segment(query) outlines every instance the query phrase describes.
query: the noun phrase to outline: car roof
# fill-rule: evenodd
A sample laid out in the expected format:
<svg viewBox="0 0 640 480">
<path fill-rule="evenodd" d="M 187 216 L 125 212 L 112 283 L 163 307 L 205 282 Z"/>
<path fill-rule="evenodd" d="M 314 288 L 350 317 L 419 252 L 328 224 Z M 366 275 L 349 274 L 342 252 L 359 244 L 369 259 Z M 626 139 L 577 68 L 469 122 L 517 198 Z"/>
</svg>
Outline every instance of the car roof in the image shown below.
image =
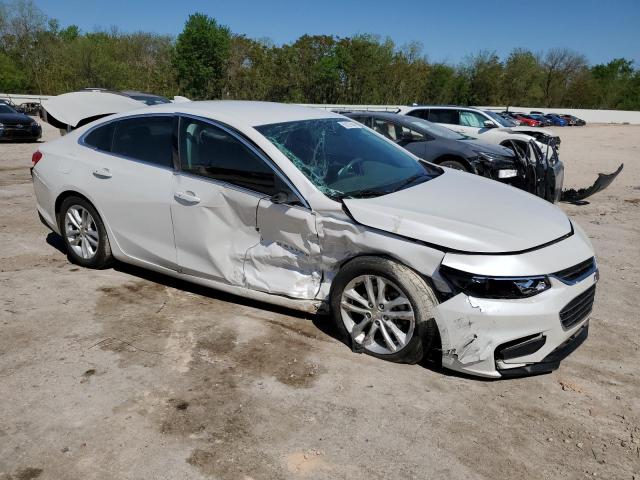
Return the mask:
<svg viewBox="0 0 640 480">
<path fill-rule="evenodd" d="M 357 115 L 367 115 L 379 118 L 385 118 L 391 120 L 404 120 L 408 118 L 407 116 L 391 112 L 378 111 L 358 110 L 340 110 L 342 111 L 336 112 L 346 116 Z M 415 118 L 414 116 L 410 118 Z"/>
<path fill-rule="evenodd" d="M 345 118 L 340 115 L 325 109 L 306 107 L 290 104 L 256 101 L 244 101 L 219 100 L 215 101 L 194 101 L 190 102 L 166 104 L 151 106 L 144 110 L 144 114 L 154 111 L 163 112 L 167 111 L 185 113 L 204 116 L 233 118 L 242 123 L 254 126 L 304 120 L 334 118 Z"/>
<path fill-rule="evenodd" d="M 373 111 L 353 110 L 349 111 L 341 111 L 340 113 L 346 116 L 368 115 L 380 119 L 385 119 L 413 129 L 426 130 L 420 127 L 420 122 L 432 123 L 417 117 L 394 113 L 392 112 Z"/>
<path fill-rule="evenodd" d="M 403 110 L 412 109 L 430 108 L 449 109 L 465 109 L 480 110 L 479 108 L 471 106 L 449 105 L 410 105 L 402 108 Z"/>
</svg>

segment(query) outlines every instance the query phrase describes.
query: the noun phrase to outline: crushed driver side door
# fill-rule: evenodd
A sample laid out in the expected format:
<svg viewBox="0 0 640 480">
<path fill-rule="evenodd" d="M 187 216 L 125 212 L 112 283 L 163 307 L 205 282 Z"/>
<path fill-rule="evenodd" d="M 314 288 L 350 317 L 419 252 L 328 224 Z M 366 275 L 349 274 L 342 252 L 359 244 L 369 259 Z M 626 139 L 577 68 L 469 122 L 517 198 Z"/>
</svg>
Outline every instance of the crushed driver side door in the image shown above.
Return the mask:
<svg viewBox="0 0 640 480">
<path fill-rule="evenodd" d="M 253 289 L 299 299 L 313 299 L 318 294 L 322 277 L 320 250 L 315 214 L 305 206 L 299 196 L 283 184 L 276 195 L 260 200 L 257 210 L 257 229 L 260 235 L 260 242 L 247 251 L 244 269 L 246 286 Z"/>
</svg>

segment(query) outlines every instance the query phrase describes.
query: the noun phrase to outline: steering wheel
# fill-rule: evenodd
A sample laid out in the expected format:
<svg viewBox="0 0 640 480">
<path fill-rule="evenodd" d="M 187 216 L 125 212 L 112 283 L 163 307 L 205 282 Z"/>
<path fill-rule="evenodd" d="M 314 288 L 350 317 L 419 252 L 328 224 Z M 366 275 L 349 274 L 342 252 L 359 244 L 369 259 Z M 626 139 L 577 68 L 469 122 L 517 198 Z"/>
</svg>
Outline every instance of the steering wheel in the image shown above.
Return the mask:
<svg viewBox="0 0 640 480">
<path fill-rule="evenodd" d="M 336 176 L 337 178 L 341 178 L 342 176 L 348 174 L 351 170 L 351 174 L 354 175 L 356 174 L 354 167 L 359 164 L 365 161 L 362 157 L 356 157 L 350 161 L 343 167 L 337 172 Z"/>
</svg>

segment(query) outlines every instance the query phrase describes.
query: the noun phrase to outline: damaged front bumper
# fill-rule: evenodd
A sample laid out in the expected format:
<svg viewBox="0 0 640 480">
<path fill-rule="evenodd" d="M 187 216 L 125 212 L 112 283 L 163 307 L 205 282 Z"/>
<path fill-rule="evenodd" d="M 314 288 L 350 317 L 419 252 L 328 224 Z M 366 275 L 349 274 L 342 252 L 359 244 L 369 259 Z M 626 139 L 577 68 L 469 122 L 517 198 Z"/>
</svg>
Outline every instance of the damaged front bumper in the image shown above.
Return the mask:
<svg viewBox="0 0 640 480">
<path fill-rule="evenodd" d="M 599 173 L 598 177 L 592 186 L 586 188 L 576 189 L 569 189 L 562 192 L 560 199 L 561 201 L 571 203 L 577 203 L 582 201 L 598 192 L 602 191 L 608 187 L 623 169 L 624 164 L 621 164 L 616 171 L 610 174 Z"/>
<path fill-rule="evenodd" d="M 532 298 L 512 300 L 473 298 L 461 293 L 437 306 L 436 319 L 440 332 L 442 347 L 442 365 L 447 368 L 464 373 L 494 378 L 552 371 L 557 368 L 562 357 L 559 348 L 580 333 L 587 323 L 591 305 L 584 307 L 583 317 L 569 328 L 563 326 L 560 313 L 575 299 L 595 285 L 597 273 L 593 273 L 590 277 L 575 285 L 567 285 L 556 279 L 551 278 L 552 288 Z M 579 345 L 573 341 L 574 349 Z M 580 343 L 585 339 L 581 337 Z"/>
</svg>

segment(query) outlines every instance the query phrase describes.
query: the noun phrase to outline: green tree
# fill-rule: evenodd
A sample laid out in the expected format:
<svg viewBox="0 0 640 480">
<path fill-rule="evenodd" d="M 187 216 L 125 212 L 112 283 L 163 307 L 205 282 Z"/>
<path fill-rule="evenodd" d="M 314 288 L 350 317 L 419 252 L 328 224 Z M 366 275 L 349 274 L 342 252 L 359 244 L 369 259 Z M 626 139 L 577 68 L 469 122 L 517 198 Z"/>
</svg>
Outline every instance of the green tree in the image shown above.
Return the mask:
<svg viewBox="0 0 640 480">
<path fill-rule="evenodd" d="M 10 92 L 8 93 L 18 92 L 26 88 L 26 80 L 24 75 L 19 68 L 11 58 L 5 54 L 0 52 L 0 92 Z"/>
<path fill-rule="evenodd" d="M 599 64 L 592 67 L 591 72 L 593 78 L 597 85 L 597 106 L 601 108 L 619 108 L 620 103 L 626 103 L 625 99 L 634 75 L 633 61 L 622 58 L 617 58 L 605 64 Z"/>
<path fill-rule="evenodd" d="M 502 85 L 503 99 L 506 105 L 519 106 L 538 105 L 542 98 L 542 90 L 541 85 L 542 75 L 542 71 L 537 58 L 532 52 L 522 49 L 515 49 L 510 54 L 505 63 Z"/>
<path fill-rule="evenodd" d="M 503 68 L 499 58 L 495 52 L 481 51 L 478 54 L 468 57 L 463 68 L 469 80 L 469 94 L 468 103 L 476 105 L 497 105 L 501 103 L 502 97 L 501 91 Z"/>
<path fill-rule="evenodd" d="M 557 106 L 562 106 L 566 99 L 567 89 L 572 80 L 587 66 L 586 58 L 582 55 L 565 48 L 556 48 L 548 51 L 544 57 L 542 62 L 543 72 L 543 84 L 542 82 L 544 104 L 548 107 Z"/>
<path fill-rule="evenodd" d="M 173 56 L 173 63 L 180 91 L 188 97 L 209 99 L 221 97 L 230 55 L 231 35 L 228 27 L 220 25 L 212 18 L 200 13 L 195 13 L 189 17 L 182 32 L 178 35 Z"/>
</svg>

